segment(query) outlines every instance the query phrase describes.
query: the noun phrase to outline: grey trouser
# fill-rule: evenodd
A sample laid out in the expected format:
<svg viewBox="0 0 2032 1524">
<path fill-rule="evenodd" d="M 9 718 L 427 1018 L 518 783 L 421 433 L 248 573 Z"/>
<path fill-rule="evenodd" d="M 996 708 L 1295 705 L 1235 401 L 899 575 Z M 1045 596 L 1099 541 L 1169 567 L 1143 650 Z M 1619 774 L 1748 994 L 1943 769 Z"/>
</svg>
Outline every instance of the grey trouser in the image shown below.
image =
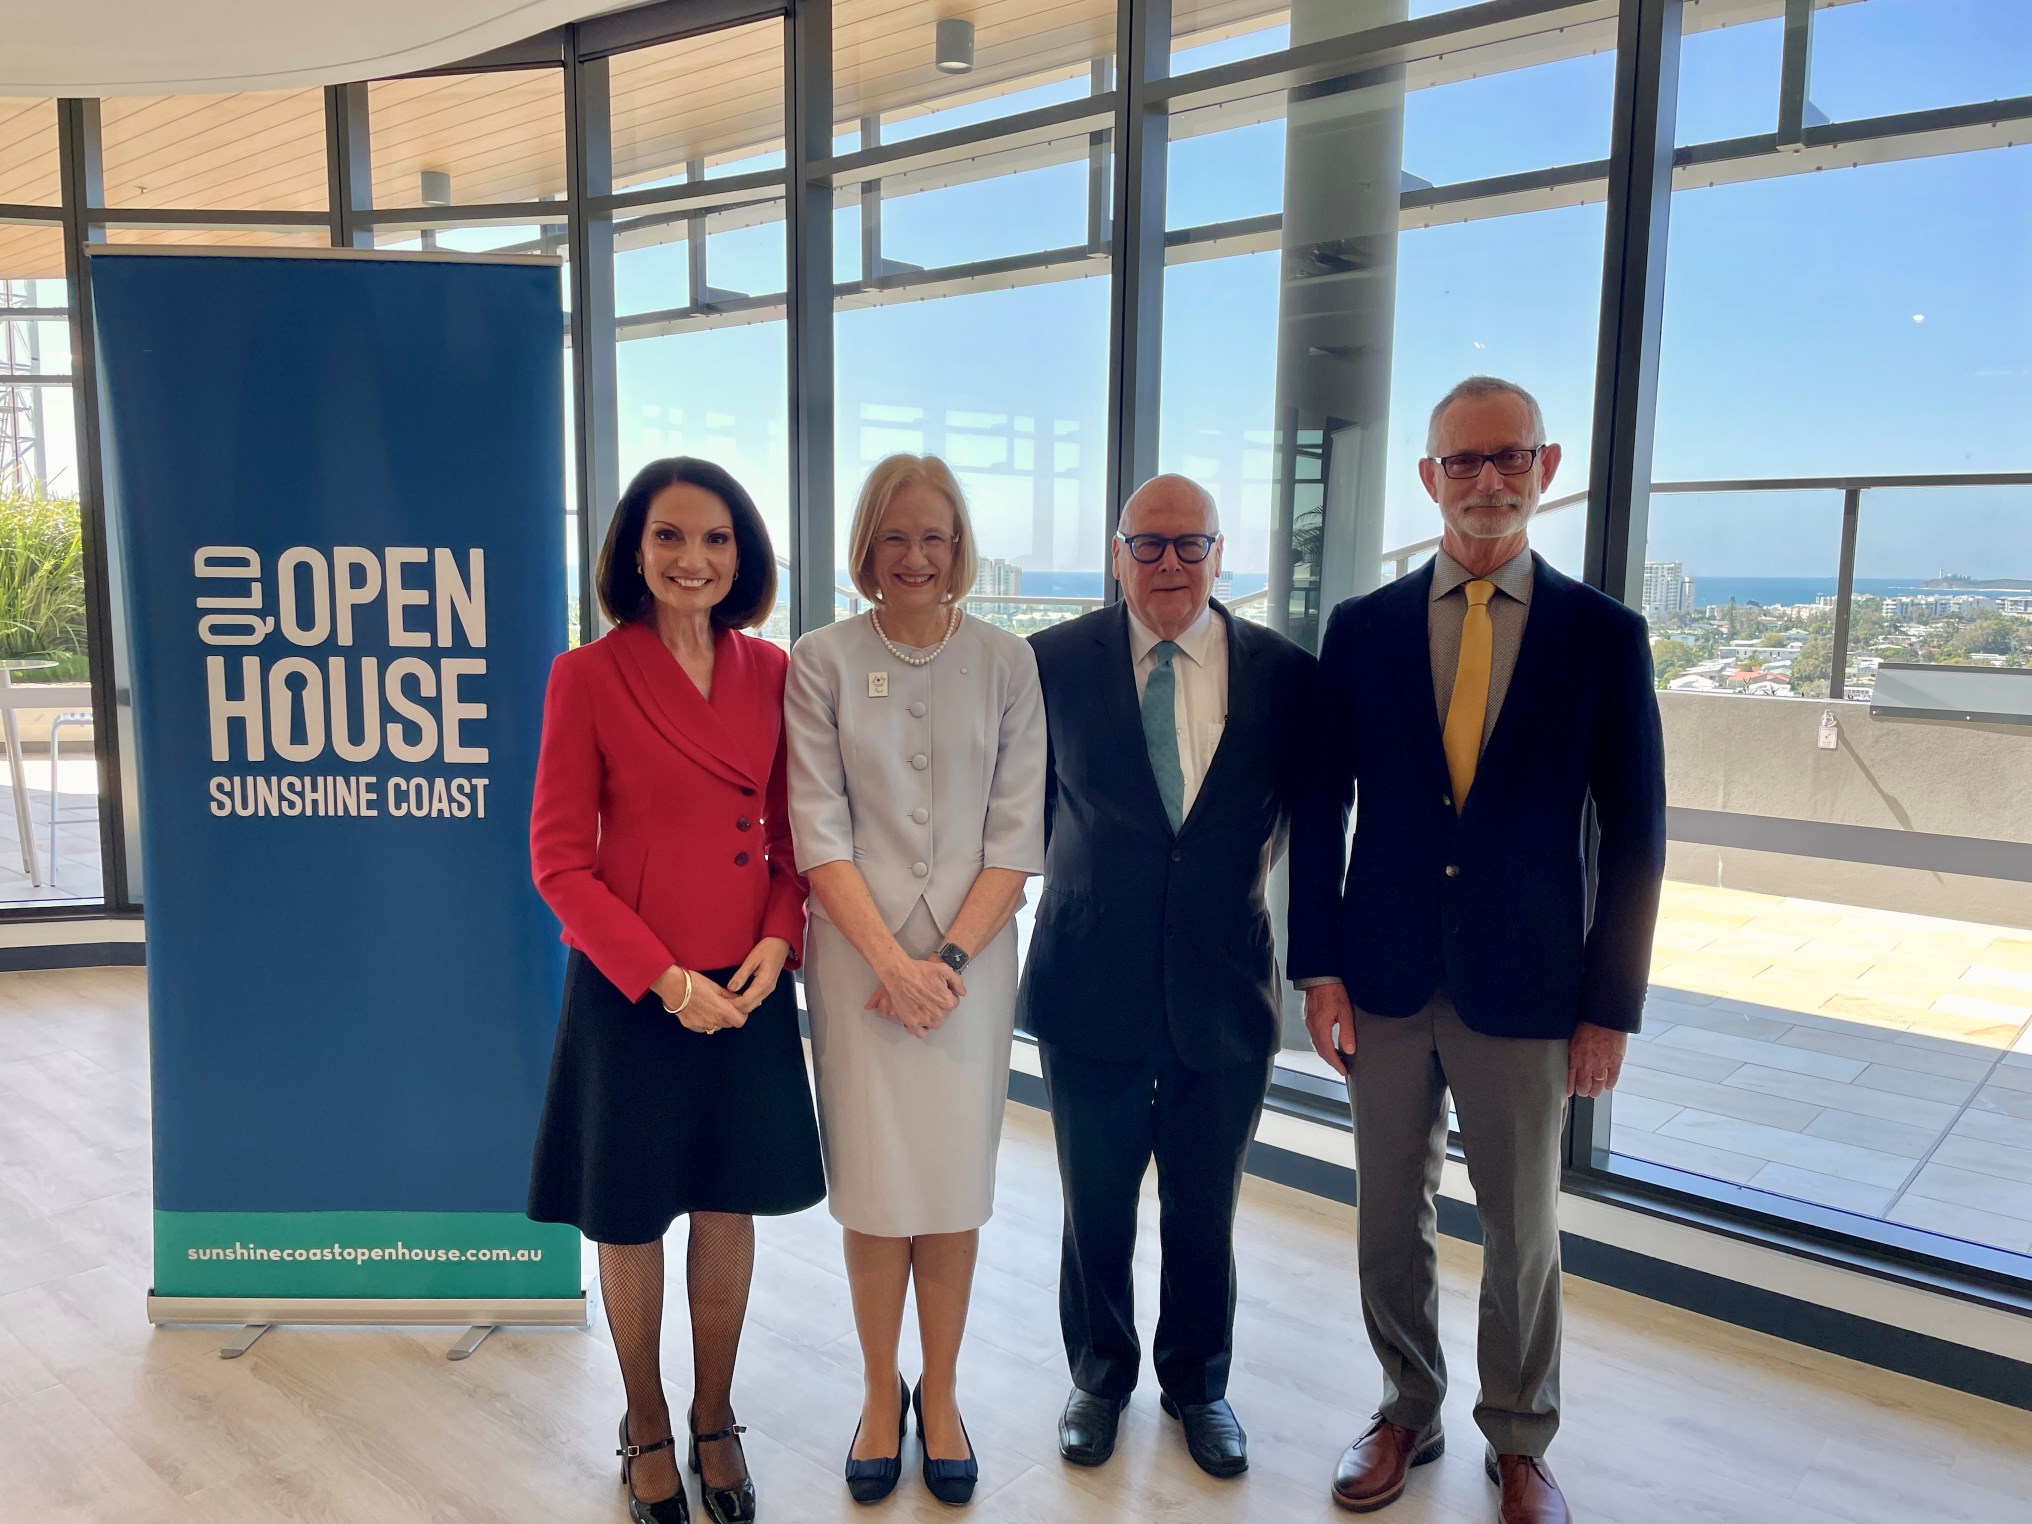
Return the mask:
<svg viewBox="0 0 2032 1524">
<path fill-rule="evenodd" d="M 1446 1365 L 1437 1332 L 1436 1196 L 1448 1136 L 1447 1091 L 1451 1090 L 1484 1236 L 1478 1353 L 1481 1388 L 1474 1419 L 1498 1454 L 1544 1455 L 1558 1426 L 1561 1290 L 1557 1206 L 1568 1061 L 1567 1041 L 1486 1036 L 1466 1027 L 1443 989 L 1412 1017 L 1391 1018 L 1356 1010 L 1356 1049 L 1349 1086 L 1355 1127 L 1358 1173 L 1358 1255 L 1363 1316 L 1386 1380 L 1382 1416 L 1417 1431 L 1438 1418 L 1446 1387 Z"/>
</svg>

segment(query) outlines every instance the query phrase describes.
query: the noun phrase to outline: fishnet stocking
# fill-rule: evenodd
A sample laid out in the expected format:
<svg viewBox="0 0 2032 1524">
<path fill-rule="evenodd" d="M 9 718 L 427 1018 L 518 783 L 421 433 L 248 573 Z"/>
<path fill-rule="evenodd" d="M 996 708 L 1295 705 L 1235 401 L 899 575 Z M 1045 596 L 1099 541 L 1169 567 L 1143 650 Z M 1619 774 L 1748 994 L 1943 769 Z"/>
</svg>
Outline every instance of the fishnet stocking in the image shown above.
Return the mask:
<svg viewBox="0 0 2032 1524">
<path fill-rule="evenodd" d="M 601 1296 L 621 1368 L 627 1402 L 628 1433 L 631 1443 L 645 1444 L 672 1434 L 670 1415 L 661 1384 L 660 1345 L 665 1259 L 662 1241 L 636 1245 L 599 1244 Z M 674 1495 L 680 1486 L 675 1447 L 638 1457 L 632 1462 L 631 1485 L 636 1497 L 656 1502 Z"/>
<path fill-rule="evenodd" d="M 752 1216 L 697 1211 L 691 1217 L 686 1263 L 686 1278 L 693 1346 L 694 1391 L 691 1421 L 695 1432 L 710 1433 L 734 1424 L 731 1388 L 752 1278 L 755 1240 Z M 732 1487 L 748 1473 L 737 1438 L 700 1445 L 700 1465 L 707 1486 Z"/>
</svg>

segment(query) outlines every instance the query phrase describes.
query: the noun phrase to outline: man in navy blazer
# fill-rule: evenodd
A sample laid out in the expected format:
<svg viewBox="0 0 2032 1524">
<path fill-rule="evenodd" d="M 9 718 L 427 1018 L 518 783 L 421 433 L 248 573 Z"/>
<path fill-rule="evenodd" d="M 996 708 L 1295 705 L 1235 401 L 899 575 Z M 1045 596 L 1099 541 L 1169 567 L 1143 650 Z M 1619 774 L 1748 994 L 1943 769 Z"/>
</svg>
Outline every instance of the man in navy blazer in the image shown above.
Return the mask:
<svg viewBox="0 0 2032 1524">
<path fill-rule="evenodd" d="M 1202 488 L 1180 476 L 1158 476 L 1126 503 L 1113 555 L 1123 601 L 1033 636 L 1049 731 L 1044 882 L 1019 997 L 1019 1019 L 1038 1038 L 1066 1200 L 1059 1311 L 1073 1387 L 1060 1422 L 1060 1453 L 1076 1465 L 1107 1461 L 1142 1362 L 1133 1306 L 1132 1265 L 1140 1184 L 1155 1157 L 1163 1263 L 1153 1360 L 1165 1411 L 1180 1420 L 1192 1459 L 1211 1475 L 1231 1478 L 1247 1468 L 1246 1436 L 1226 1399 L 1236 1295 L 1232 1232 L 1241 1178 L 1279 1043 L 1280 987 L 1265 896 L 1267 872 L 1283 849 L 1304 770 L 1289 727 L 1311 701 L 1314 658 L 1278 633 L 1232 616 L 1210 597 L 1222 554 L 1216 507 Z"/>
<path fill-rule="evenodd" d="M 1628 1034 L 1639 1028 L 1665 855 L 1663 745 L 1645 626 L 1636 611 L 1557 572 L 1527 547 L 1528 522 L 1561 459 L 1532 396 L 1510 383 L 1479 376 L 1460 383 L 1433 411 L 1421 476 L 1446 525 L 1438 554 L 1412 575 L 1336 608 L 1323 643 L 1313 731 L 1317 772 L 1293 823 L 1290 974 L 1306 991 L 1308 1029 L 1319 1055 L 1350 1078 L 1359 1178 L 1358 1253 L 1364 1321 L 1385 1375 L 1381 1412 L 1341 1459 L 1333 1497 L 1362 1513 L 1387 1505 L 1404 1491 L 1410 1467 L 1438 1458 L 1446 1371 L 1438 1337 L 1434 1197 L 1446 1148 L 1450 1089 L 1484 1232 L 1477 1422 L 1487 1439 L 1502 1524 L 1562 1524 L 1571 1514 L 1543 1458 L 1559 1422 L 1560 1269 L 1557 1206 L 1565 1100 L 1598 1095 L 1616 1083 Z M 1357 807 L 1353 843 L 1343 856 L 1351 802 Z"/>
</svg>

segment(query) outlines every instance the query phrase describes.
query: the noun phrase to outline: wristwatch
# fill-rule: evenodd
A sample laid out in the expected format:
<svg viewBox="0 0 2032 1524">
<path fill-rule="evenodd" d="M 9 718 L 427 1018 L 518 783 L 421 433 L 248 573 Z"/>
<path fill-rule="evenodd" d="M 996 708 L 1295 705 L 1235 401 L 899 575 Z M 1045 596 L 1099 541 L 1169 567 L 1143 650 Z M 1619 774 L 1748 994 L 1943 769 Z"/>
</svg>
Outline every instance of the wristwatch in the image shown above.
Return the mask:
<svg viewBox="0 0 2032 1524">
<path fill-rule="evenodd" d="M 957 973 L 963 972 L 970 962 L 970 956 L 962 949 L 954 943 L 947 941 L 936 950 L 935 956 Z"/>
</svg>

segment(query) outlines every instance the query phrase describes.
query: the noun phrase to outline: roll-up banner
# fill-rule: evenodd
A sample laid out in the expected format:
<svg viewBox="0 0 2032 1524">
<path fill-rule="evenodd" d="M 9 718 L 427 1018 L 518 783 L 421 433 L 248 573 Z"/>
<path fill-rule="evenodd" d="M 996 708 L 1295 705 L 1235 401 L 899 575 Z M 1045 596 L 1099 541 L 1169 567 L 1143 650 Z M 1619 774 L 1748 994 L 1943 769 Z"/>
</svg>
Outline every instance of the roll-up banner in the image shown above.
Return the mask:
<svg viewBox="0 0 2032 1524">
<path fill-rule="evenodd" d="M 358 253 L 278 254 L 107 249 L 91 255 L 108 483 L 131 664 L 152 1051 L 155 1235 L 153 1317 L 169 1322 L 210 1304 L 260 1304 L 247 1321 L 288 1321 L 287 1303 L 317 1306 L 305 1321 L 582 1321 L 578 1235 L 523 1216 L 533 1138 L 559 1002 L 562 961 L 553 921 L 531 886 L 526 832 L 547 668 L 565 640 L 560 274 L 555 260 Z"/>
</svg>

